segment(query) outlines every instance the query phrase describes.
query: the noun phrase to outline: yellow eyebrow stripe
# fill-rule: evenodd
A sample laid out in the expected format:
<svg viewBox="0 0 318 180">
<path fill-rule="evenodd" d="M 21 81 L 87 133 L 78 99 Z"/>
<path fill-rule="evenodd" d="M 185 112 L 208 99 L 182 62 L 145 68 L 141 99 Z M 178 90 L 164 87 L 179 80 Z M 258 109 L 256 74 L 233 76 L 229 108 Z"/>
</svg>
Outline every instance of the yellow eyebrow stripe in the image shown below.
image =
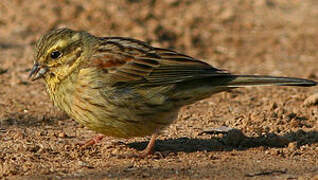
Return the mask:
<svg viewBox="0 0 318 180">
<path fill-rule="evenodd" d="M 66 46 L 67 46 L 67 45 L 69 42 L 65 40 L 59 39 L 61 40 L 58 40 L 49 50 L 48 48 L 48 52 L 52 52 L 51 51 L 56 49 L 60 49 Z"/>
</svg>

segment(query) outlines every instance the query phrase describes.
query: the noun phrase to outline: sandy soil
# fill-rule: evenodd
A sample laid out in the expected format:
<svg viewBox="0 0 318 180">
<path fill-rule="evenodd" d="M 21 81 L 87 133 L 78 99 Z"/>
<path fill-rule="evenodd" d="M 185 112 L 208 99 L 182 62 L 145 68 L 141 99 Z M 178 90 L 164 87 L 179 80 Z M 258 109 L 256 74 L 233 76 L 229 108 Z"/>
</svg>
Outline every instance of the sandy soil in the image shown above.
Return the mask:
<svg viewBox="0 0 318 180">
<path fill-rule="evenodd" d="M 53 28 L 64 27 L 85 30 L 100 36 L 128 36 L 146 41 L 153 45 L 176 50 L 203 60 L 219 68 L 226 69 L 233 73 L 262 74 L 308 78 L 318 81 L 318 2 L 314 0 L 239 0 L 220 1 L 214 0 L 186 1 L 168 0 L 157 1 L 127 0 L 90 1 L 68 0 L 25 1 L 19 0 L 1 0 L 0 5 L 0 177 L 5 178 L 38 179 L 103 179 L 113 178 L 178 179 L 184 178 L 189 179 L 294 179 L 318 178 L 318 109 L 315 103 L 315 97 L 303 105 L 306 99 L 318 92 L 317 88 L 273 87 L 237 89 L 230 92 L 221 93 L 192 105 L 183 108 L 176 122 L 163 132 L 156 144 L 156 154 L 145 159 L 133 158 L 123 158 L 122 154 L 143 149 L 150 138 L 121 139 L 107 138 L 98 144 L 82 149 L 75 143 L 90 139 L 95 133 L 81 126 L 54 107 L 48 98 L 43 82 L 28 82 L 27 76 L 32 66 L 33 50 L 34 43 L 40 35 Z M 237 129 L 227 134 L 210 134 L 211 129 L 221 126 L 231 127 Z"/>
</svg>

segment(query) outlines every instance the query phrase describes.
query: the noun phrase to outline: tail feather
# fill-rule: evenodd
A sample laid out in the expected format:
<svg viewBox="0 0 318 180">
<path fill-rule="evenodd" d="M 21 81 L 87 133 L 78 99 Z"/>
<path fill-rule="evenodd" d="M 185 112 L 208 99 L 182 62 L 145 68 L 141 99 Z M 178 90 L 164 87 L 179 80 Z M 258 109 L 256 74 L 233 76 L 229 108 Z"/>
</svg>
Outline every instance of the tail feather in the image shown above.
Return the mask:
<svg viewBox="0 0 318 180">
<path fill-rule="evenodd" d="M 227 87 L 239 87 L 258 86 L 275 86 L 273 85 L 280 86 L 303 86 L 305 87 L 314 86 L 318 83 L 317 82 L 310 80 L 298 78 L 284 77 L 265 76 L 251 75 L 233 75 L 233 77 L 231 77 L 231 80 L 226 82 L 225 85 Z"/>
</svg>

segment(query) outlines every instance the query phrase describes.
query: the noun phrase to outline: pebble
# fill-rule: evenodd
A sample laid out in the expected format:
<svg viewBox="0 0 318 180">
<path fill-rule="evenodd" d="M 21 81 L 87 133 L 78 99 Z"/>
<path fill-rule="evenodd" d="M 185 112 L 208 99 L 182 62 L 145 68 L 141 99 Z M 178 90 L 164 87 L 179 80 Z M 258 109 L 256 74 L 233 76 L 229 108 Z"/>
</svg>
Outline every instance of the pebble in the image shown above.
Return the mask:
<svg viewBox="0 0 318 180">
<path fill-rule="evenodd" d="M 64 132 L 60 132 L 58 135 L 59 138 L 64 138 L 68 136 L 64 133 Z"/>
<path fill-rule="evenodd" d="M 306 106 L 317 105 L 318 105 L 318 93 L 315 94 L 310 96 L 305 100 L 303 104 Z"/>
</svg>

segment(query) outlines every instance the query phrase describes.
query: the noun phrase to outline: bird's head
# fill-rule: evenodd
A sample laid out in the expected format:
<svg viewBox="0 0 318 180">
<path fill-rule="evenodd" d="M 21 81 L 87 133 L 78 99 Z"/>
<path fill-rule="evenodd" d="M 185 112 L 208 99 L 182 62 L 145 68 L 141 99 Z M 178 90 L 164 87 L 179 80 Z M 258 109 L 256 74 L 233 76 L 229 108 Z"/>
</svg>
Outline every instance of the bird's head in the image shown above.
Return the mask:
<svg viewBox="0 0 318 180">
<path fill-rule="evenodd" d="M 59 29 L 53 30 L 44 35 L 37 41 L 35 49 L 35 53 L 34 64 L 32 68 L 29 76 L 32 81 L 42 78 L 44 78 L 47 82 L 54 79 L 60 81 L 66 77 L 75 70 L 77 69 L 81 62 L 85 60 L 88 55 L 89 57 L 91 47 L 93 46 L 95 38 L 91 35 L 84 32 L 74 31 L 70 29 L 62 28 L 64 29 Z"/>
</svg>

